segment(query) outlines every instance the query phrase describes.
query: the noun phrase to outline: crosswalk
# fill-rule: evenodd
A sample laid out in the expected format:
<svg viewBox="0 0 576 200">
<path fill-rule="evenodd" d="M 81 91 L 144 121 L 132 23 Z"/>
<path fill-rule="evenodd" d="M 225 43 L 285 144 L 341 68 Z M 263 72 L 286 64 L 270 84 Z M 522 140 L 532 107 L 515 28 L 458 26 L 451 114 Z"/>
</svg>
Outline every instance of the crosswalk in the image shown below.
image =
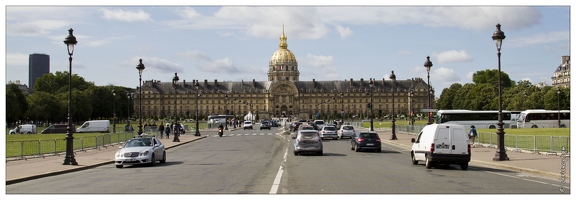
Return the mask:
<svg viewBox="0 0 576 200">
<path fill-rule="evenodd" d="M 281 133 L 245 133 L 243 134 L 224 134 L 223 137 L 230 137 L 235 136 L 233 137 L 242 136 L 261 136 L 268 135 L 266 136 L 277 135 L 281 135 Z M 213 137 L 219 137 L 219 135 L 217 134 L 215 135 L 211 136 Z"/>
</svg>

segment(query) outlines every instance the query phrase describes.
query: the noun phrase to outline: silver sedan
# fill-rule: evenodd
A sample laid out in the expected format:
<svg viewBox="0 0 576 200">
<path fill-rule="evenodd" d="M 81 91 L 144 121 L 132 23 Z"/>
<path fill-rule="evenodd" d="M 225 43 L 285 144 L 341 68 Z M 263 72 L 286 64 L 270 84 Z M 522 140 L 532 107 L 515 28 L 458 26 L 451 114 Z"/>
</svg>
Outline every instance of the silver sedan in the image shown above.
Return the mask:
<svg viewBox="0 0 576 200">
<path fill-rule="evenodd" d="M 138 138 L 133 138 L 127 141 L 115 154 L 115 164 L 117 168 L 121 168 L 125 165 L 133 165 L 146 164 L 152 166 L 158 161 L 161 163 L 166 163 L 166 154 L 164 145 L 155 137 L 140 137 Z"/>
</svg>

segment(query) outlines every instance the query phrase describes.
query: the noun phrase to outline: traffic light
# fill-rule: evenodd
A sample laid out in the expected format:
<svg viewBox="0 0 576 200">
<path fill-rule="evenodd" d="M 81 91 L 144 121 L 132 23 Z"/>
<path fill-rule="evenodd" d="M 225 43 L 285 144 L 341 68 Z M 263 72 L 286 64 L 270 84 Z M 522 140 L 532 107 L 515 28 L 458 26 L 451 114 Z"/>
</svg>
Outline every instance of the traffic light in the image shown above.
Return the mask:
<svg viewBox="0 0 576 200">
<path fill-rule="evenodd" d="M 367 107 L 368 110 L 372 109 L 371 108 L 371 104 L 369 102 L 366 107 Z"/>
</svg>

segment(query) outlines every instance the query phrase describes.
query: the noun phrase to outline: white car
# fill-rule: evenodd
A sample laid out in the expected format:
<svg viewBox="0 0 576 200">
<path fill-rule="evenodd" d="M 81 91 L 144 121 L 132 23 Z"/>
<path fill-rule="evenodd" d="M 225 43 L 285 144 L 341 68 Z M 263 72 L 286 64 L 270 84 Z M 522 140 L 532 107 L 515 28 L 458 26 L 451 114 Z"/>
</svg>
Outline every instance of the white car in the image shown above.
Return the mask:
<svg viewBox="0 0 576 200">
<path fill-rule="evenodd" d="M 328 125 L 326 125 L 322 127 L 322 128 L 319 132 L 321 139 L 330 138 L 336 140 L 338 139 L 338 134 L 337 136 L 336 128 L 334 126 Z"/>
<path fill-rule="evenodd" d="M 243 126 L 243 128 L 244 130 L 249 129 L 253 129 L 253 125 L 251 121 L 244 121 Z"/>
<path fill-rule="evenodd" d="M 23 133 L 30 134 L 36 134 L 37 132 L 36 125 L 32 124 L 22 124 L 24 125 L 19 125 L 18 128 L 12 129 L 9 132 L 9 134 L 25 134 Z"/>
<path fill-rule="evenodd" d="M 121 168 L 125 165 L 133 165 L 146 164 L 152 166 L 158 161 L 161 163 L 166 163 L 166 157 L 165 146 L 157 138 L 153 137 L 139 137 L 137 138 L 133 138 L 127 141 L 115 154 L 115 164 L 117 168 Z"/>
<path fill-rule="evenodd" d="M 340 138 L 341 139 L 345 137 L 352 138 L 352 137 L 355 132 L 354 127 L 350 125 L 342 125 L 338 131 L 337 130 L 338 138 Z"/>
</svg>

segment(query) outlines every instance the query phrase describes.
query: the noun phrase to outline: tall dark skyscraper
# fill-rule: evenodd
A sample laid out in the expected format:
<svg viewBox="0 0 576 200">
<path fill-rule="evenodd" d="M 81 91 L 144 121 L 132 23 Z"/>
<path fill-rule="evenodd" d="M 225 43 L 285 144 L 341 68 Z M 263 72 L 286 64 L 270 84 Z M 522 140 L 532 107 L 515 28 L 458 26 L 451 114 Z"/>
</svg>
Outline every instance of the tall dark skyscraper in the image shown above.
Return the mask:
<svg viewBox="0 0 576 200">
<path fill-rule="evenodd" d="M 39 78 L 46 74 L 50 73 L 50 59 L 49 55 L 43 54 L 35 53 L 29 55 L 29 83 L 28 88 L 33 89 L 37 78 Z"/>
</svg>

